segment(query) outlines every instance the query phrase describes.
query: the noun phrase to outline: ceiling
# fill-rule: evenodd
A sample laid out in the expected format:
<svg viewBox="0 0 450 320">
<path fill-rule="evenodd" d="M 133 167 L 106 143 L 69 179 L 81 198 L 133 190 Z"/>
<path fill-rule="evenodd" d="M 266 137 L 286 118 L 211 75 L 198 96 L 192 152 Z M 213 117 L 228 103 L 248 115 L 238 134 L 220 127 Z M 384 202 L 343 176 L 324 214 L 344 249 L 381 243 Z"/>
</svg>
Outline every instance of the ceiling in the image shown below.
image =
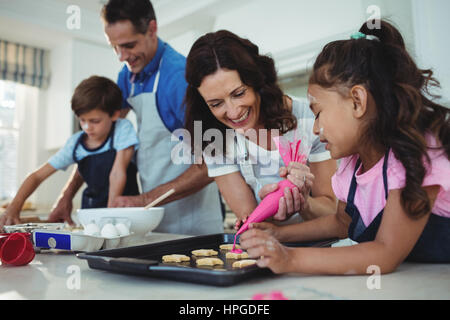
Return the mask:
<svg viewBox="0 0 450 320">
<path fill-rule="evenodd" d="M 159 33 L 165 38 L 170 38 L 178 35 L 191 29 L 197 29 L 202 26 L 205 28 L 209 28 L 215 19 L 215 15 L 222 14 L 229 10 L 233 10 L 254 0 L 247 0 L 245 1 L 239 0 L 151 0 L 156 13 L 159 29 Z M 76 5 L 80 7 L 82 12 L 87 9 L 92 13 L 98 15 L 102 7 L 109 0 L 53 0 L 68 5 Z"/>
</svg>

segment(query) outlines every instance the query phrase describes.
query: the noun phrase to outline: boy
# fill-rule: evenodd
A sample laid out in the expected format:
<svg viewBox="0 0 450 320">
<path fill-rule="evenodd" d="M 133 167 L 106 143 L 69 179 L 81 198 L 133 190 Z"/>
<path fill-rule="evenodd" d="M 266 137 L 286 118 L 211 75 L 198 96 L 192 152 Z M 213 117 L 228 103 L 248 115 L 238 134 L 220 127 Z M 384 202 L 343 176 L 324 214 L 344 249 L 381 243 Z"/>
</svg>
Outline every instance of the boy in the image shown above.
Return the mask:
<svg viewBox="0 0 450 320">
<path fill-rule="evenodd" d="M 119 87 L 112 81 L 106 78 L 97 76 L 92 76 L 79 84 L 75 90 L 71 102 L 72 109 L 79 119 L 82 130 L 70 137 L 66 144 L 42 166 L 29 175 L 22 184 L 13 200 L 0 218 L 0 230 L 5 225 L 20 223 L 20 213 L 23 203 L 37 188 L 41 183 L 58 170 L 64 170 L 73 163 L 77 163 L 78 171 L 83 178 L 87 185 L 82 197 L 82 208 L 96 208 L 110 206 L 115 197 L 122 195 L 135 195 L 139 194 L 136 177 L 137 170 L 135 164 L 131 161 L 135 151 L 138 147 L 138 139 L 135 131 L 130 121 L 125 119 L 119 119 L 122 97 Z"/>
</svg>

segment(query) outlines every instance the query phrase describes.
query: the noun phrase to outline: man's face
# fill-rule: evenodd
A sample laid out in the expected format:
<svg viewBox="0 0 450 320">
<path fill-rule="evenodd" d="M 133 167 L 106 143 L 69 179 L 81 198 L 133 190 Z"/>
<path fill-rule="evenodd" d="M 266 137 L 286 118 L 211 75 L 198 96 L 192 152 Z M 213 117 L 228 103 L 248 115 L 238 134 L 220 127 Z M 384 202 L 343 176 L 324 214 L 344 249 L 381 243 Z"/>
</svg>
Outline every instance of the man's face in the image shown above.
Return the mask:
<svg viewBox="0 0 450 320">
<path fill-rule="evenodd" d="M 154 20 L 150 22 L 149 26 L 145 34 L 137 32 L 130 20 L 121 20 L 111 24 L 105 24 L 104 29 L 108 41 L 118 56 L 120 61 L 125 63 L 130 72 L 134 73 L 138 73 L 154 58 L 157 48 L 156 24 Z"/>
</svg>

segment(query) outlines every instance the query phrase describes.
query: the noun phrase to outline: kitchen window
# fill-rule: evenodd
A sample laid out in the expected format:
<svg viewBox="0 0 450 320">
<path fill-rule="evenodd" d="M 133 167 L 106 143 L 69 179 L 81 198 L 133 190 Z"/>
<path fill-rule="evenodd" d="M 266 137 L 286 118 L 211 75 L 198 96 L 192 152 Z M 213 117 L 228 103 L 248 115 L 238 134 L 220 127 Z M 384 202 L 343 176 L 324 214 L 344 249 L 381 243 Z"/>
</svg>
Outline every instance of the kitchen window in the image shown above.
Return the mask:
<svg viewBox="0 0 450 320">
<path fill-rule="evenodd" d="M 0 201 L 12 198 L 15 194 L 17 190 L 17 174 L 19 131 L 19 125 L 16 107 L 16 83 L 11 81 L 6 81 L 0 80 Z"/>
</svg>

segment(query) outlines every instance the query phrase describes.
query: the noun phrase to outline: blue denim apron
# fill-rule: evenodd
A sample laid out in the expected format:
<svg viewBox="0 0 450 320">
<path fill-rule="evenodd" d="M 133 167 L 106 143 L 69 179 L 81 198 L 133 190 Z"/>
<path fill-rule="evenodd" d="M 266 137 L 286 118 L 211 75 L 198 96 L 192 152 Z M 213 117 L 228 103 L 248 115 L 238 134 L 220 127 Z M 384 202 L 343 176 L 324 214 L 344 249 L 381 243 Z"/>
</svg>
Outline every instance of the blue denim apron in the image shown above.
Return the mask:
<svg viewBox="0 0 450 320">
<path fill-rule="evenodd" d="M 431 213 L 429 219 L 420 237 L 412 250 L 406 260 L 408 261 L 441 263 L 450 262 L 450 218 L 442 217 Z M 356 174 L 361 162 L 358 158 L 353 175 L 347 200 L 347 204 L 345 209 L 346 213 L 350 215 L 352 221 L 349 227 L 348 232 L 349 237 L 354 241 L 359 242 L 366 242 L 374 240 L 382 220 L 384 209 L 380 211 L 374 220 L 366 227 L 364 224 L 358 209 L 354 203 L 357 185 L 356 178 Z M 385 155 L 383 167 L 383 179 L 386 200 L 388 196 L 387 166 L 389 151 Z"/>
<path fill-rule="evenodd" d="M 107 206 L 109 191 L 109 176 L 113 166 L 117 153 L 114 147 L 114 137 L 115 121 L 107 138 L 103 144 L 97 148 L 93 149 L 89 149 L 84 145 L 83 140 L 86 133 L 81 134 L 77 142 L 73 151 L 73 159 L 78 165 L 78 170 L 88 187 L 83 191 L 82 198 L 82 208 L 102 208 Z M 139 195 L 136 174 L 137 172 L 136 165 L 131 161 L 127 169 L 127 181 L 122 195 Z M 86 150 L 93 152 L 102 148 L 111 137 L 108 151 L 87 156 L 80 160 L 76 159 L 76 149 L 81 143 Z"/>
</svg>

